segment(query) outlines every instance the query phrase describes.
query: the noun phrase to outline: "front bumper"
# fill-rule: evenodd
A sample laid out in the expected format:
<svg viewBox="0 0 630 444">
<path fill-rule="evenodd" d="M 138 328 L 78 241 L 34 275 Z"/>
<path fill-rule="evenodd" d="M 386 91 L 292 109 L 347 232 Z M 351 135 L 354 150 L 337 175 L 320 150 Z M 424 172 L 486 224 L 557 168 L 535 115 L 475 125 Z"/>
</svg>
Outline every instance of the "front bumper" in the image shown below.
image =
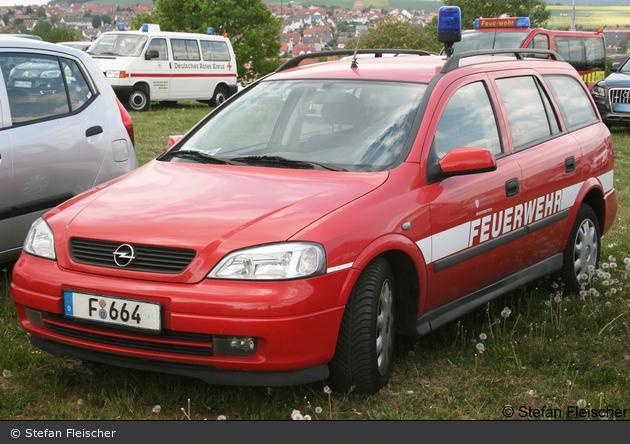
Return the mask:
<svg viewBox="0 0 630 444">
<path fill-rule="evenodd" d="M 328 365 L 334 354 L 339 328 L 345 305 L 338 305 L 339 296 L 349 270 L 329 274 L 309 279 L 278 282 L 256 282 L 205 280 L 196 284 L 177 284 L 123 279 L 77 272 L 59 268 L 58 263 L 23 254 L 14 267 L 11 288 L 14 302 L 22 327 L 31 334 L 32 344 L 57 356 L 67 355 L 118 366 L 196 377 L 215 384 L 275 386 L 299 384 L 327 379 Z M 66 289 L 161 303 L 162 331 L 158 333 L 140 332 L 97 323 L 87 323 L 64 315 L 62 291 Z M 212 340 L 215 335 L 256 337 L 257 343 L 255 355 L 247 356 L 216 353 Z"/>
</svg>

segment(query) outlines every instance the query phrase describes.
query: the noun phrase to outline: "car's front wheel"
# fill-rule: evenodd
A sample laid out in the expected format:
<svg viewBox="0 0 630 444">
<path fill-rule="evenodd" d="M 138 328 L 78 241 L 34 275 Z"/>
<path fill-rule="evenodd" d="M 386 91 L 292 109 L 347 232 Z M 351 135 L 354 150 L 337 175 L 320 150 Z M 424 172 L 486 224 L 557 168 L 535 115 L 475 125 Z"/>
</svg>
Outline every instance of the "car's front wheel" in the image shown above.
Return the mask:
<svg viewBox="0 0 630 444">
<path fill-rule="evenodd" d="M 376 258 L 363 270 L 354 287 L 344 313 L 339 333 L 335 354 L 330 364 L 331 384 L 334 390 L 347 392 L 353 388 L 353 393 L 372 394 L 388 384 L 392 364 L 394 340 L 395 300 L 395 283 L 390 264 L 383 258 Z"/>
<path fill-rule="evenodd" d="M 566 246 L 563 255 L 563 267 L 561 271 L 561 279 L 567 290 L 576 293 L 580 291 L 582 286 L 588 286 L 594 270 L 598 266 L 600 254 L 600 229 L 598 220 L 596 215 L 592 208 L 586 204 L 582 204 L 579 208 Z"/>
<path fill-rule="evenodd" d="M 130 109 L 134 111 L 148 111 L 150 104 L 149 89 L 144 85 L 137 85 L 133 87 L 133 88 L 127 102 Z"/>
</svg>

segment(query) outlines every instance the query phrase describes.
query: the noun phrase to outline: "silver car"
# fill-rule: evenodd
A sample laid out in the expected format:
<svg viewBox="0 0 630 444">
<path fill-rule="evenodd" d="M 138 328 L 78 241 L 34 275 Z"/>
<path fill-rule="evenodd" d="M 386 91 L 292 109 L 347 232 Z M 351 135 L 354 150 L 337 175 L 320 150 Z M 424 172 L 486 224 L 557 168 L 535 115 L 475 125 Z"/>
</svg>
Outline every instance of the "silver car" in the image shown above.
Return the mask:
<svg viewBox="0 0 630 444">
<path fill-rule="evenodd" d="M 134 147 L 133 125 L 130 117 L 117 99 L 111 87 L 92 58 L 83 52 L 67 47 L 30 39 L 0 36 L 0 64 L 2 79 L 0 87 L 0 263 L 18 258 L 26 234 L 32 222 L 49 209 L 70 198 L 97 185 L 135 169 L 138 165 Z"/>
</svg>

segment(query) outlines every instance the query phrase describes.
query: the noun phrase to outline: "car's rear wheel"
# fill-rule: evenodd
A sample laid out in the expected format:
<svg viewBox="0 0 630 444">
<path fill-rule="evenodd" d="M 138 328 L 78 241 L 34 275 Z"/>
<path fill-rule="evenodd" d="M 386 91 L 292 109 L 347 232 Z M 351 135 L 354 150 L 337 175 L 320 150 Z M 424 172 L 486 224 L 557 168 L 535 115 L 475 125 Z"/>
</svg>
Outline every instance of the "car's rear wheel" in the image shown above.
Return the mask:
<svg viewBox="0 0 630 444">
<path fill-rule="evenodd" d="M 137 85 L 133 87 L 133 88 L 127 102 L 130 109 L 136 111 L 148 111 L 150 104 L 149 89 L 144 85 Z"/>
<path fill-rule="evenodd" d="M 217 86 L 215 90 L 214 95 L 210 102 L 209 101 L 209 106 L 214 107 L 216 107 L 220 105 L 226 101 L 228 97 L 228 93 L 226 89 L 222 86 Z"/>
<path fill-rule="evenodd" d="M 586 204 L 582 204 L 578 210 L 567 244 L 564 251 L 563 262 L 563 266 L 560 276 L 567 290 L 576 293 L 580 291 L 582 286 L 588 286 L 592 272 L 599 265 L 600 249 L 600 229 L 598 220 L 596 215 L 592 208 Z"/>
<path fill-rule="evenodd" d="M 392 364 L 394 337 L 395 303 L 395 288 L 393 274 L 389 264 L 384 258 L 377 258 L 368 265 L 361 274 L 354 287 L 348 302 L 343 316 L 334 357 L 330 364 L 331 384 L 334 390 L 346 392 L 353 388 L 353 393 L 371 394 L 388 384 Z"/>
</svg>

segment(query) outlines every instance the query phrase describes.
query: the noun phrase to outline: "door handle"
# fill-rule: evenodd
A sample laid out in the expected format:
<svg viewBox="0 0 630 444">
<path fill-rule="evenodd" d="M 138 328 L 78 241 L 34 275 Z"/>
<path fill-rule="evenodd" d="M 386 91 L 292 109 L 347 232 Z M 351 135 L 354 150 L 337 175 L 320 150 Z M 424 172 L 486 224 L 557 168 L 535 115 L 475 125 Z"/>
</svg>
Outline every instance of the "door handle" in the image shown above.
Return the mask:
<svg viewBox="0 0 630 444">
<path fill-rule="evenodd" d="M 94 126 L 89 128 L 88 128 L 85 133 L 86 137 L 90 137 L 95 135 L 103 133 L 103 128 L 100 126 Z"/>
<path fill-rule="evenodd" d="M 576 166 L 575 157 L 572 156 L 565 159 L 565 172 L 569 173 L 574 171 L 576 168 Z"/>
<path fill-rule="evenodd" d="M 505 186 L 506 188 L 506 197 L 510 197 L 514 196 L 518 194 L 520 190 L 520 187 L 518 178 L 514 178 L 507 181 Z"/>
</svg>

